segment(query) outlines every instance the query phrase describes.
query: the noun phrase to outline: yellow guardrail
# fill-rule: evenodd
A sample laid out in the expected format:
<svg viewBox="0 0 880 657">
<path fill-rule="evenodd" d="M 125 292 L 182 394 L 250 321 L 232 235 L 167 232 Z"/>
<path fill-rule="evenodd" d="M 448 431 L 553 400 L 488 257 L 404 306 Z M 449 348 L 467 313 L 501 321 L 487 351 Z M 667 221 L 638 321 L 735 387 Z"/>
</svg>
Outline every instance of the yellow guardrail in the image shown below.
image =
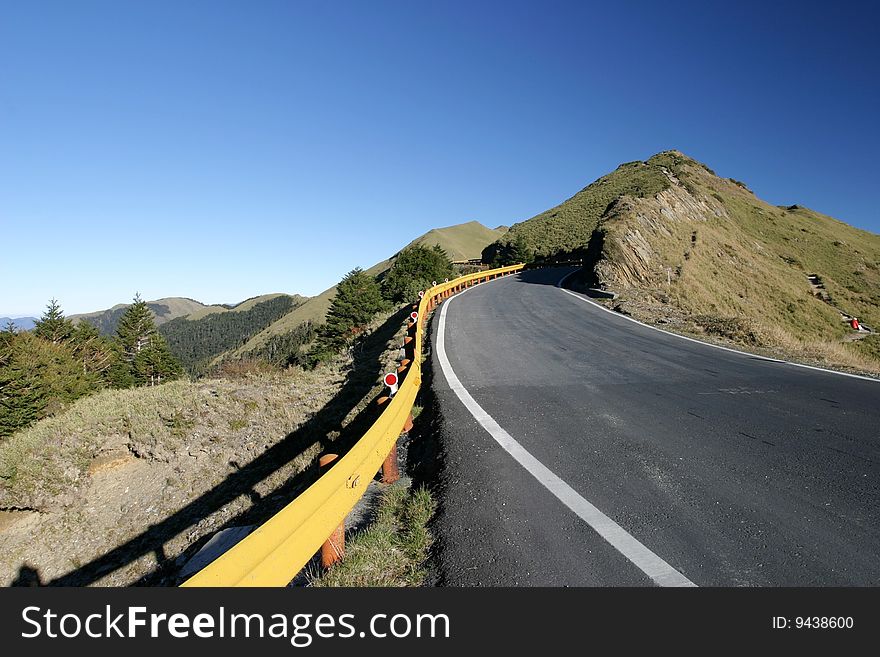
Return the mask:
<svg viewBox="0 0 880 657">
<path fill-rule="evenodd" d="M 457 292 L 479 283 L 522 270 L 525 265 L 519 264 L 462 276 L 435 286 L 425 292 L 418 306 L 412 362 L 406 371 L 398 390 L 379 417 L 358 442 L 311 486 L 265 523 L 184 583 L 183 587 L 228 586 L 286 586 L 312 557 L 359 500 L 399 437 L 410 414 L 421 383 L 421 357 L 425 323 L 430 312 L 444 299 Z"/>
</svg>

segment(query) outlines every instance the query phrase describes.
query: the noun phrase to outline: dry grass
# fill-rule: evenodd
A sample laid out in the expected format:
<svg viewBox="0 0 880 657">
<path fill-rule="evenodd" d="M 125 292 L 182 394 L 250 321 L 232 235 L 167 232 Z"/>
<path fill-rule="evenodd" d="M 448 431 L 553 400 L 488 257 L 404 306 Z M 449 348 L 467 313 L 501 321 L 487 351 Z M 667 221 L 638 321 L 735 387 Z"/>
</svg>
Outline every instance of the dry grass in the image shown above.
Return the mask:
<svg viewBox="0 0 880 657">
<path fill-rule="evenodd" d="M 599 222 L 604 237 L 603 256 L 596 268 L 601 283 L 620 293 L 621 303 L 633 302 L 647 309 L 642 318 L 658 318 L 673 309 L 684 314 L 699 332 L 723 337 L 743 346 L 782 350 L 792 357 L 870 372 L 880 372 L 880 354 L 870 346 L 844 342 L 851 331 L 836 308 L 813 294 L 806 274 L 819 274 L 836 307 L 871 326 L 880 328 L 880 236 L 857 229 L 804 208 L 785 209 L 766 204 L 739 185 L 713 175 L 698 164 L 679 156 L 672 167 L 680 182 L 652 198 L 628 198 L 616 206 Z"/>
<path fill-rule="evenodd" d="M 397 355 L 404 326 L 395 319 L 377 318 L 374 330 L 357 349 L 310 373 L 295 369 L 269 373 L 245 363 L 225 377 L 194 382 L 178 381 L 154 388 L 102 392 L 78 401 L 63 413 L 17 433 L 0 444 L 0 507 L 12 519 L 0 533 L 0 585 L 10 583 L 23 563 L 38 570 L 43 581 L 70 584 L 129 585 L 135 583 L 175 583 L 175 561 L 221 527 L 262 522 L 312 481 L 311 467 L 324 445 L 341 438 L 346 445 L 372 417 L 370 412 L 357 416 L 381 387 L 380 375 Z"/>
<path fill-rule="evenodd" d="M 88 480 L 87 471 L 91 461 L 106 453 L 127 452 L 141 458 L 168 463 L 178 457 L 181 451 L 205 450 L 217 453 L 245 438 L 234 434 L 245 430 L 251 444 L 238 446 L 238 460 L 244 461 L 292 431 L 325 404 L 335 390 L 334 381 L 339 377 L 327 377 L 327 373 L 292 371 L 287 373 L 260 374 L 233 379 L 214 379 L 197 382 L 177 381 L 153 388 L 103 391 L 75 403 L 65 412 L 15 434 L 0 445 L 0 507 L 48 508 L 60 496 L 67 503 Z"/>
<path fill-rule="evenodd" d="M 429 491 L 423 487 L 411 490 L 401 486 L 392 486 L 384 491 L 375 522 L 347 541 L 345 559 L 323 575 L 312 575 L 310 586 L 327 587 L 396 587 L 419 586 L 424 582 L 426 573 L 424 566 L 432 540 L 427 524 L 436 510 L 436 503 Z"/>
</svg>

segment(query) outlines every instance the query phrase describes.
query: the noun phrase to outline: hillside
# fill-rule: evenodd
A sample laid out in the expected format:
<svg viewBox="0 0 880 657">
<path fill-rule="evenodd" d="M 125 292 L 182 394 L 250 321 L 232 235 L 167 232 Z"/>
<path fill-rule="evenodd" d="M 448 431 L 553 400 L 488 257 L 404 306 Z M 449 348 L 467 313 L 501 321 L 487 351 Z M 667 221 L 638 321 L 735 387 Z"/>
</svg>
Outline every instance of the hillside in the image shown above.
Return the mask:
<svg viewBox="0 0 880 657">
<path fill-rule="evenodd" d="M 480 257 L 481 250 L 504 233 L 507 228 L 490 229 L 475 221 L 431 230 L 413 240 L 403 248 L 417 244 L 428 246 L 438 245 L 445 250 L 452 260 L 463 260 Z M 256 335 L 239 348 L 232 351 L 228 356 L 239 357 L 259 349 L 273 337 L 288 334 L 307 321 L 317 324 L 322 323 L 336 292 L 335 286 L 310 299 Z M 390 268 L 393 261 L 394 256 L 374 265 L 365 271 L 372 275 L 378 275 Z"/>
<path fill-rule="evenodd" d="M 670 184 L 660 163 L 646 162 L 633 162 L 621 165 L 612 173 L 597 180 L 566 201 L 525 221 L 512 225 L 501 238 L 486 247 L 482 252 L 483 262 L 492 262 L 519 238 L 524 239 L 527 246 L 539 256 L 545 256 L 585 249 L 592 232 L 610 204 L 622 196 L 630 196 L 639 198 L 650 197 L 667 188 Z"/>
<path fill-rule="evenodd" d="M 304 302 L 305 298 L 298 295 L 269 294 L 247 300 L 231 308 L 223 308 L 219 311 L 204 309 L 192 314 L 166 322 L 159 327 L 160 333 L 165 337 L 172 352 L 191 375 L 203 374 L 210 361 L 220 354 L 240 346 L 256 334 Z"/>
<path fill-rule="evenodd" d="M 452 261 L 459 261 L 480 258 L 482 250 L 486 244 L 498 239 L 507 231 L 504 227 L 493 229 L 488 228 L 477 221 L 472 221 L 453 226 L 431 230 L 411 242 L 408 246 L 419 244 L 429 246 L 440 245 L 446 252 Z"/>
<path fill-rule="evenodd" d="M 282 296 L 291 297 L 299 304 L 307 298 L 297 294 L 289 295 L 282 293 L 270 293 L 253 297 L 234 305 L 214 305 L 206 306 L 182 317 L 187 320 L 195 321 L 215 313 L 238 312 L 248 311 L 258 304 L 275 299 Z"/>
<path fill-rule="evenodd" d="M 0 441 L 0 587 L 23 582 L 75 586 L 97 585 L 178 584 L 179 567 L 219 529 L 250 527 L 264 522 L 314 481 L 319 472 L 315 459 L 335 444 L 335 451 L 347 449 L 374 420 L 379 408 L 373 401 L 383 388 L 380 376 L 399 361 L 399 346 L 406 330 L 402 322 L 406 309 L 381 313 L 369 325 L 357 355 L 341 354 L 316 370 L 262 368 L 194 381 L 183 379 L 157 386 L 103 391 L 78 400 L 53 417 L 45 418 Z"/>
<path fill-rule="evenodd" d="M 855 315 L 867 326 L 880 328 L 880 237 L 799 205 L 776 207 L 757 198 L 744 183 L 715 175 L 709 168 L 677 151 L 666 151 L 643 162 L 627 163 L 551 210 L 512 227 L 505 241 L 521 236 L 541 255 L 575 251 L 587 254 L 587 272 L 580 284 L 608 289 L 619 294 L 615 308 L 644 320 L 752 347 L 763 348 L 823 364 L 880 372 L 880 346 L 877 335 L 854 332 L 846 322 Z M 486 251 L 504 247 L 504 241 Z"/>
<path fill-rule="evenodd" d="M 208 310 L 217 310 L 223 306 L 208 306 L 192 299 L 179 297 L 169 297 L 147 302 L 154 315 L 155 323 L 159 326 L 176 318 Z M 73 315 L 69 317 L 73 322 L 87 321 L 97 327 L 102 334 L 111 335 L 115 332 L 119 319 L 129 304 L 118 304 L 109 309 L 105 310 Z"/>
</svg>

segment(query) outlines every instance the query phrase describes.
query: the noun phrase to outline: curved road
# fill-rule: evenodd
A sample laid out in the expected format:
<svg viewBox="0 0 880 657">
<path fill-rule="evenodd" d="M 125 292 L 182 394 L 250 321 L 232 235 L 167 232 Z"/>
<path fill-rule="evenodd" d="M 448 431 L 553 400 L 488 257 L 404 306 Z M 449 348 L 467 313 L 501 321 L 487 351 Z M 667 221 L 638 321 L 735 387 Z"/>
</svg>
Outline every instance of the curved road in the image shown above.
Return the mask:
<svg viewBox="0 0 880 657">
<path fill-rule="evenodd" d="M 555 284 L 567 271 L 554 269 L 529 272 L 483 284 L 445 302 L 433 318 L 433 384 L 442 420 L 444 506 L 438 520 L 440 578 L 446 585 L 695 585 L 699 586 L 880 585 L 880 382 L 808 369 L 755 356 L 726 351 L 659 332 L 603 310 Z"/>
</svg>

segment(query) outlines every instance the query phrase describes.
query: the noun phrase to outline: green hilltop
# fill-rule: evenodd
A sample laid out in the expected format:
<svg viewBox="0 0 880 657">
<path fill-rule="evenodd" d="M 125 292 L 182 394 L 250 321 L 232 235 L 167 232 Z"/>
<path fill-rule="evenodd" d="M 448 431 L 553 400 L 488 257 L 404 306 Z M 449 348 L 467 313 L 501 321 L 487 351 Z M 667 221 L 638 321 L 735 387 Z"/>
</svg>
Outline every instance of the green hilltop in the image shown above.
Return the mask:
<svg viewBox="0 0 880 657">
<path fill-rule="evenodd" d="M 799 205 L 776 207 L 757 198 L 742 181 L 717 176 L 710 168 L 678 151 L 664 151 L 644 161 L 624 164 L 552 209 L 512 226 L 505 236 L 487 247 L 482 254 L 487 261 L 504 256 L 518 240 L 539 257 L 573 255 L 587 258 L 583 285 L 603 287 L 619 294 L 618 308 L 647 321 L 655 321 L 753 346 L 780 350 L 812 361 L 880 372 L 880 344 L 876 335 L 855 334 L 846 322 L 856 316 L 866 325 L 880 329 L 880 237 Z"/>
</svg>

